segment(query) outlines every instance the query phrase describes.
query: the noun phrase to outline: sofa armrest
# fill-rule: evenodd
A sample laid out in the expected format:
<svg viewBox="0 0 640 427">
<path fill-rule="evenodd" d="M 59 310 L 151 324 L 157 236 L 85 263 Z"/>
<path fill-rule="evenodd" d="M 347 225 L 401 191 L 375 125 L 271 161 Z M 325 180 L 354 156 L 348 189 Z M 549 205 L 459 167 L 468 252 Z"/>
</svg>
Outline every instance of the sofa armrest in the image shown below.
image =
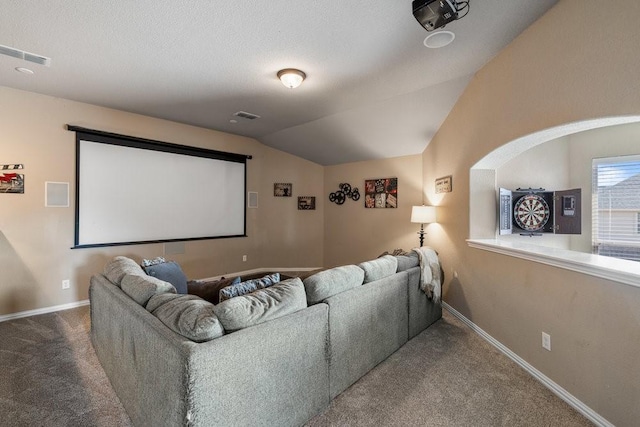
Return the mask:
<svg viewBox="0 0 640 427">
<path fill-rule="evenodd" d="M 191 350 L 196 344 L 173 332 L 102 275 L 96 275 L 91 278 L 89 291 L 91 316 L 91 339 L 97 356 L 115 391 L 126 410 L 134 425 L 184 425 L 187 415 L 186 386 L 185 381 L 187 370 L 185 362 Z"/>
</svg>

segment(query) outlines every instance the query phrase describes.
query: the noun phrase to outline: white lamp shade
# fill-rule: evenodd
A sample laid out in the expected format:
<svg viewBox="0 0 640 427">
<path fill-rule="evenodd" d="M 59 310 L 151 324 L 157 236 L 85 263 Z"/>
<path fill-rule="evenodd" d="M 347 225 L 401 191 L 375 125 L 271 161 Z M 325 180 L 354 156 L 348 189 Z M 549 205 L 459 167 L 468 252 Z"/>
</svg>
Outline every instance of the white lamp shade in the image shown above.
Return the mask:
<svg viewBox="0 0 640 427">
<path fill-rule="evenodd" d="M 423 205 L 421 206 L 413 206 L 412 209 L 411 222 L 424 224 L 429 223 L 436 223 L 436 208 L 433 206 L 427 206 Z"/>
<path fill-rule="evenodd" d="M 285 69 L 278 72 L 278 77 L 285 86 L 292 89 L 298 87 L 302 83 L 306 76 L 304 72 L 296 69 Z"/>
</svg>

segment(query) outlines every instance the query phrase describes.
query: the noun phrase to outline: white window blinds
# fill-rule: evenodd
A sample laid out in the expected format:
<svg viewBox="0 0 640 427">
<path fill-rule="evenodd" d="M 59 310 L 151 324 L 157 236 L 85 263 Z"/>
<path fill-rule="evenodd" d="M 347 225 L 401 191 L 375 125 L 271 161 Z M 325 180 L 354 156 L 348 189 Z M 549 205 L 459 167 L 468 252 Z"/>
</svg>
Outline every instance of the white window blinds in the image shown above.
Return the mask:
<svg viewBox="0 0 640 427">
<path fill-rule="evenodd" d="M 593 180 L 592 213 L 592 236 L 594 253 L 597 254 L 636 261 L 640 261 L 640 155 L 610 158 L 594 159 L 592 176 Z"/>
</svg>

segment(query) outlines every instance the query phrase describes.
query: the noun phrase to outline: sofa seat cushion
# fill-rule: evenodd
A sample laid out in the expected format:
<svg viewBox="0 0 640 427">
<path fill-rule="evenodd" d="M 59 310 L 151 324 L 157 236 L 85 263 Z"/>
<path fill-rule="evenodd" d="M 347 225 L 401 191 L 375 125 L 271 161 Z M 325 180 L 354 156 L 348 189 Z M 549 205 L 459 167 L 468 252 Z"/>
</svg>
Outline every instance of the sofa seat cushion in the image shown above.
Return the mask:
<svg viewBox="0 0 640 427">
<path fill-rule="evenodd" d="M 400 255 L 396 256 L 397 262 L 397 272 L 401 272 L 417 266 L 419 266 L 419 258 L 417 252 L 412 251 L 406 255 Z"/>
<path fill-rule="evenodd" d="M 363 284 L 365 272 L 359 267 L 355 265 L 346 265 L 322 271 L 308 277 L 303 281 L 306 293 L 307 303 L 310 305 L 320 302 L 334 295 Z"/>
<path fill-rule="evenodd" d="M 266 288 L 280 282 L 280 277 L 279 273 L 273 273 L 275 274 L 266 275 L 262 277 L 233 284 L 221 289 L 219 293 L 219 301 L 222 302 L 231 298 L 247 294 L 260 289 Z"/>
<path fill-rule="evenodd" d="M 386 277 L 395 274 L 397 270 L 398 261 L 395 256 L 385 255 L 374 260 L 368 261 L 358 264 L 358 266 L 364 270 L 364 284 L 372 282 Z"/>
<path fill-rule="evenodd" d="M 300 310 L 307 307 L 304 285 L 299 278 L 293 278 L 278 283 L 272 286 L 226 300 L 213 307 L 214 311 L 227 332 L 232 332 L 272 320 Z"/>
<path fill-rule="evenodd" d="M 122 278 L 121 287 L 123 291 L 140 305 L 145 306 L 151 297 L 157 294 L 169 293 L 176 294 L 176 289 L 169 283 L 150 276 L 143 276 L 127 274 Z"/>
<path fill-rule="evenodd" d="M 104 270 L 104 275 L 113 283 L 120 288 L 123 277 L 127 274 L 142 276 L 146 276 L 146 274 L 138 264 L 133 260 L 127 257 L 121 256 L 117 256 L 105 265 Z"/>
<path fill-rule="evenodd" d="M 167 262 L 161 262 L 144 267 L 144 271 L 149 275 L 170 283 L 174 286 L 178 294 L 187 294 L 188 289 L 187 284 L 187 278 L 177 262 L 172 261 Z"/>
<path fill-rule="evenodd" d="M 241 277 L 236 277 L 234 278 L 222 278 L 218 280 L 192 280 L 187 282 L 188 294 L 196 295 L 213 304 L 219 304 L 219 296 L 220 290 L 228 286 L 241 283 Z"/>
<path fill-rule="evenodd" d="M 219 320 L 214 312 L 214 305 L 195 295 L 165 294 L 159 294 L 152 297 L 149 301 L 146 308 L 164 324 L 173 331 L 195 342 L 203 342 L 211 340 L 224 335 L 224 330 Z"/>
</svg>

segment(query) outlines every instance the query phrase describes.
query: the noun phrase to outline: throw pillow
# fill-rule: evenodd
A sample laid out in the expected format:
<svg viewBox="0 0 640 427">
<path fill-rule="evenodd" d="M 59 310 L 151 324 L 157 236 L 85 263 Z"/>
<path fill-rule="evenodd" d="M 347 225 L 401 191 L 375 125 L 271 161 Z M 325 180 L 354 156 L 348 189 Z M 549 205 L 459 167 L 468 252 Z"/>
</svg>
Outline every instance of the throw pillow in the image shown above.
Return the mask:
<svg viewBox="0 0 640 427">
<path fill-rule="evenodd" d="M 188 281 L 187 285 L 188 289 L 188 294 L 196 295 L 213 304 L 219 304 L 219 293 L 221 289 L 231 285 L 233 285 L 241 283 L 241 277 L 236 277 L 234 278 L 222 278 L 218 280 L 205 281 L 201 280 Z"/>
<path fill-rule="evenodd" d="M 187 294 L 188 289 L 187 286 L 187 278 L 177 263 L 173 261 L 165 262 L 144 267 L 144 271 L 149 275 L 161 280 L 171 283 L 175 288 L 178 294 Z"/>
<path fill-rule="evenodd" d="M 224 330 L 213 309 L 214 305 L 194 295 L 163 294 L 153 296 L 148 303 L 146 308 L 164 324 L 173 331 L 195 342 L 205 342 L 224 335 Z"/>
<path fill-rule="evenodd" d="M 266 288 L 280 282 L 280 277 L 279 273 L 274 273 L 258 279 L 249 280 L 222 288 L 219 293 L 219 301 L 222 302 L 231 298 L 247 294 L 256 290 Z"/>
<path fill-rule="evenodd" d="M 226 331 L 230 332 L 257 325 L 295 312 L 307 307 L 304 286 L 300 278 L 293 278 L 278 283 L 272 286 L 244 295 L 235 297 L 222 302 L 214 307 L 214 311 Z"/>
<path fill-rule="evenodd" d="M 307 302 L 310 305 L 320 302 L 331 296 L 355 287 L 362 285 L 364 278 L 364 272 L 360 267 L 353 265 L 346 265 L 322 271 L 306 278 L 303 282 L 305 287 Z"/>
<path fill-rule="evenodd" d="M 122 256 L 118 256 L 105 265 L 104 270 L 104 275 L 113 283 L 118 286 L 121 286 L 121 281 L 126 274 L 139 275 L 144 276 L 145 274 L 141 267 L 132 259 Z"/>
<path fill-rule="evenodd" d="M 166 262 L 166 259 L 163 257 L 155 257 L 157 258 L 149 259 L 143 259 L 141 263 L 142 268 Z"/>
<path fill-rule="evenodd" d="M 357 265 L 365 271 L 364 284 L 378 280 L 396 273 L 398 260 L 394 256 L 386 255 L 371 261 L 366 261 Z"/>
<path fill-rule="evenodd" d="M 150 276 L 143 276 L 127 274 L 123 278 L 121 284 L 122 290 L 139 304 L 145 306 L 151 297 L 157 294 L 170 293 L 176 294 L 176 289 L 169 283 Z"/>
</svg>

